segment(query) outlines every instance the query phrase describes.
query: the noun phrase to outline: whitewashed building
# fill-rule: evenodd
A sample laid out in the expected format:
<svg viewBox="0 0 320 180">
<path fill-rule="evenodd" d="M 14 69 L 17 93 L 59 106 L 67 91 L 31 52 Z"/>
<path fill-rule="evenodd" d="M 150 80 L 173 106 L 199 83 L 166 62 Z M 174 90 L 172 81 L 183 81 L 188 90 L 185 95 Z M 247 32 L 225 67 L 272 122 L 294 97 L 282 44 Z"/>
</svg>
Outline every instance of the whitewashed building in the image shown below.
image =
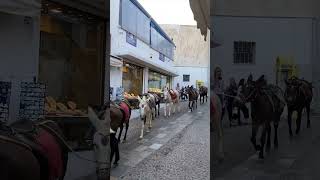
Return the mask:
<svg viewBox="0 0 320 180">
<path fill-rule="evenodd" d="M 110 0 L 110 26 L 111 40 L 110 83 L 111 91 L 113 99 L 116 98 L 118 88 L 122 87 L 124 91 L 131 94 L 138 95 L 149 91 L 160 90 L 167 84 L 172 85 L 172 80 L 177 74 L 173 66 L 174 54 L 175 46 L 171 39 L 163 30 L 152 18 L 144 8 L 135 0 Z"/>
<path fill-rule="evenodd" d="M 283 78 L 288 76 L 288 72 L 292 71 L 289 67 L 290 64 L 296 67 L 296 75 L 307 80 L 315 82 L 319 80 L 319 41 L 320 25 L 318 17 L 319 17 L 317 2 L 312 0 L 304 1 L 277 1 L 273 0 L 269 1 L 261 1 L 245 0 L 240 2 L 233 1 L 218 0 L 211 4 L 212 8 L 211 21 L 213 32 L 213 39 L 221 45 L 211 50 L 211 60 L 213 64 L 213 68 L 217 66 L 222 67 L 223 73 L 226 80 L 233 76 L 237 81 L 241 78 L 247 78 L 251 72 L 256 78 L 264 73 L 270 83 L 277 83 L 283 87 Z M 279 69 L 277 65 L 277 57 L 281 60 L 286 59 L 290 59 L 291 63 L 285 64 Z M 283 66 L 288 65 L 288 67 Z"/>
<path fill-rule="evenodd" d="M 209 53 L 210 49 L 209 40 L 205 41 L 200 31 L 196 26 L 188 25 L 161 25 L 162 28 L 172 37 L 176 47 L 174 58 L 174 65 L 178 72 L 179 76 L 174 79 L 174 86 L 175 88 L 179 82 L 180 89 L 183 86 L 193 85 L 195 87 L 200 84 L 208 87 L 209 76 L 209 63 L 210 57 Z"/>
</svg>

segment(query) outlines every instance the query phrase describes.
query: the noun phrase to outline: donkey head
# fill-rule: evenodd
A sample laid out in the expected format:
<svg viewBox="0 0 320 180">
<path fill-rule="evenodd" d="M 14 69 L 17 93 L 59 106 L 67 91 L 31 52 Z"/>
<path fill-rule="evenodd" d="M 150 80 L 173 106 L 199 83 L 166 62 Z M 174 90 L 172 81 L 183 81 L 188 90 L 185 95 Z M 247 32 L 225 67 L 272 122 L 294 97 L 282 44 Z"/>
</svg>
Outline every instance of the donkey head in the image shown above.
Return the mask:
<svg viewBox="0 0 320 180">
<path fill-rule="evenodd" d="M 288 104 L 292 104 L 295 103 L 296 100 L 298 96 L 299 90 L 299 88 L 301 84 L 301 82 L 294 81 L 296 80 L 294 79 L 288 79 L 290 80 L 285 80 L 286 87 L 285 90 L 285 100 L 286 100 Z"/>
<path fill-rule="evenodd" d="M 88 107 L 88 115 L 89 119 L 93 125 L 95 127 L 96 131 L 93 138 L 94 152 L 95 158 L 97 162 L 97 167 L 96 167 L 99 177 L 104 177 L 108 171 L 109 167 L 108 158 L 110 153 L 110 149 L 108 135 L 107 130 L 109 126 L 107 125 L 111 123 L 108 121 L 108 117 L 110 117 L 110 112 L 108 108 L 103 110 L 104 115 L 104 119 L 103 116 L 98 115 L 102 113 L 103 112 L 98 112 L 94 111 L 91 107 Z"/>
<path fill-rule="evenodd" d="M 140 117 L 141 119 L 145 119 L 148 112 L 150 108 L 149 107 L 149 103 L 148 105 L 149 98 L 146 98 L 146 96 L 144 96 L 141 98 L 140 99 L 140 95 L 138 98 L 139 102 Z"/>
</svg>

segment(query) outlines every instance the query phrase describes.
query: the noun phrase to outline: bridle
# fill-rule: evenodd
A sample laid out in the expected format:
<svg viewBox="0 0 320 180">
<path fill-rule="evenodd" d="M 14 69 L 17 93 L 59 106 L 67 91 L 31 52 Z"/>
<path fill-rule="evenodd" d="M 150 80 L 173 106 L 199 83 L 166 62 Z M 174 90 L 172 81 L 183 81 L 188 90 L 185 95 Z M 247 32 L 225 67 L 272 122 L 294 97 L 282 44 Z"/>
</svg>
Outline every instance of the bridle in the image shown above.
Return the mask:
<svg viewBox="0 0 320 180">
<path fill-rule="evenodd" d="M 293 87 L 290 87 L 298 90 L 295 90 L 294 96 L 292 97 L 294 100 L 294 102 L 301 93 L 301 85 L 293 85 L 291 84 L 289 85 Z M 286 88 L 286 91 L 284 93 L 286 100 L 288 104 L 292 105 L 295 103 L 293 102 L 288 102 L 287 99 L 288 95 L 288 91 Z"/>
</svg>

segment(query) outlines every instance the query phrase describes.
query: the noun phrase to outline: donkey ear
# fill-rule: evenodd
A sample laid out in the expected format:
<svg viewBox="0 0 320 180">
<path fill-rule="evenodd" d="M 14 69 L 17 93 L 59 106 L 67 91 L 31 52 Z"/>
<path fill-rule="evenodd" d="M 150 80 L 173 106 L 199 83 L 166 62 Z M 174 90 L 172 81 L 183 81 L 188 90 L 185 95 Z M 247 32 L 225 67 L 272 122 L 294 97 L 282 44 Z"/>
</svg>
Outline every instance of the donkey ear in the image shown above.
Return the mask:
<svg viewBox="0 0 320 180">
<path fill-rule="evenodd" d="M 139 102 L 143 101 L 142 100 L 140 96 L 138 96 L 138 97 Z"/>
</svg>

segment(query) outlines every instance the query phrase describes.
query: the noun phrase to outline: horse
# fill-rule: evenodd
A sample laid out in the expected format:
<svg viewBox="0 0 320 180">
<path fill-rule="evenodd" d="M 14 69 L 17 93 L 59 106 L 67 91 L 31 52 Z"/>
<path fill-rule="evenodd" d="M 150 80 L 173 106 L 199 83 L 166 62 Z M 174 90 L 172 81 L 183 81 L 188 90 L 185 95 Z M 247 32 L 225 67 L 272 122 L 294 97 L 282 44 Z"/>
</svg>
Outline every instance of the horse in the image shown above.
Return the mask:
<svg viewBox="0 0 320 180">
<path fill-rule="evenodd" d="M 200 105 L 201 103 L 201 99 L 203 102 L 202 102 L 203 104 L 205 99 L 206 97 L 206 101 L 207 103 L 208 93 L 208 88 L 204 86 L 200 86 L 199 90 L 200 98 Z"/>
<path fill-rule="evenodd" d="M 150 130 L 152 127 L 152 110 L 149 104 L 150 104 L 150 98 L 148 98 L 145 96 L 144 95 L 141 99 L 140 96 L 138 97 L 139 103 L 140 116 L 142 123 L 141 134 L 139 138 L 142 139 L 143 137 L 145 125 L 147 122 L 148 128 L 146 132 L 150 132 Z"/>
<path fill-rule="evenodd" d="M 164 97 L 165 105 L 164 112 L 164 116 L 167 117 L 167 111 L 168 113 L 169 118 L 171 114 L 171 106 L 173 106 L 173 115 L 176 111 L 176 108 L 179 113 L 180 111 L 180 105 L 179 107 L 180 100 L 179 96 L 180 96 L 179 92 L 176 90 L 168 89 L 170 88 L 166 87 L 164 89 Z"/>
<path fill-rule="evenodd" d="M 210 117 L 210 121 L 211 131 L 213 132 L 214 138 L 213 142 L 217 142 L 217 145 L 212 146 L 215 148 L 214 153 L 215 151 L 218 158 L 219 161 L 222 161 L 224 158 L 223 139 L 222 122 L 222 117 L 221 119 L 222 113 L 222 104 L 219 98 L 214 91 L 211 91 L 210 106 L 210 112 L 211 116 Z"/>
<path fill-rule="evenodd" d="M 307 116 L 307 128 L 310 128 L 310 106 L 313 96 L 312 87 L 313 89 L 312 84 L 305 80 L 298 79 L 297 77 L 293 77 L 288 80 L 285 80 L 286 87 L 285 90 L 285 98 L 287 103 L 288 111 L 288 119 L 289 133 L 291 138 L 292 136 L 292 127 L 291 129 L 292 113 L 297 110 L 298 116 L 296 122 L 296 134 L 298 134 L 300 130 L 302 113 L 303 109 L 306 108 Z"/>
<path fill-rule="evenodd" d="M 189 98 L 189 102 L 188 106 L 191 111 L 191 112 L 195 109 L 193 108 L 197 108 L 197 102 L 199 95 L 197 91 L 192 86 L 188 88 L 187 89 L 187 90 Z"/>
<path fill-rule="evenodd" d="M 273 122 L 275 135 L 274 138 L 274 145 L 276 149 L 278 146 L 278 136 L 277 134 L 279 122 L 285 106 L 285 102 L 283 93 L 281 89 L 277 86 L 273 85 L 268 85 L 263 74 L 258 80 L 254 81 L 251 74 L 247 80 L 247 82 L 243 89 L 244 98 L 243 101 L 246 102 L 250 102 L 251 106 L 252 128 L 252 132 L 251 141 L 256 151 L 259 151 L 259 158 L 262 159 L 264 158 L 264 149 L 266 136 L 267 134 L 267 138 L 266 151 L 269 151 L 270 149 L 271 122 Z M 260 126 L 264 127 L 263 128 L 262 133 L 260 140 L 260 145 L 256 145 L 256 136 Z"/>
<path fill-rule="evenodd" d="M 45 180 L 51 180 L 56 179 L 63 180 L 65 176 L 67 167 L 69 149 L 65 142 L 63 134 L 59 126 L 55 122 L 47 120 L 41 120 L 33 121 L 23 119 L 25 120 L 19 120 L 8 126 L 3 123 L 0 123 L 0 155 L 1 163 L 0 167 L 2 172 L 1 177 L 2 180 L 17 180 L 22 179 Z"/>
</svg>

